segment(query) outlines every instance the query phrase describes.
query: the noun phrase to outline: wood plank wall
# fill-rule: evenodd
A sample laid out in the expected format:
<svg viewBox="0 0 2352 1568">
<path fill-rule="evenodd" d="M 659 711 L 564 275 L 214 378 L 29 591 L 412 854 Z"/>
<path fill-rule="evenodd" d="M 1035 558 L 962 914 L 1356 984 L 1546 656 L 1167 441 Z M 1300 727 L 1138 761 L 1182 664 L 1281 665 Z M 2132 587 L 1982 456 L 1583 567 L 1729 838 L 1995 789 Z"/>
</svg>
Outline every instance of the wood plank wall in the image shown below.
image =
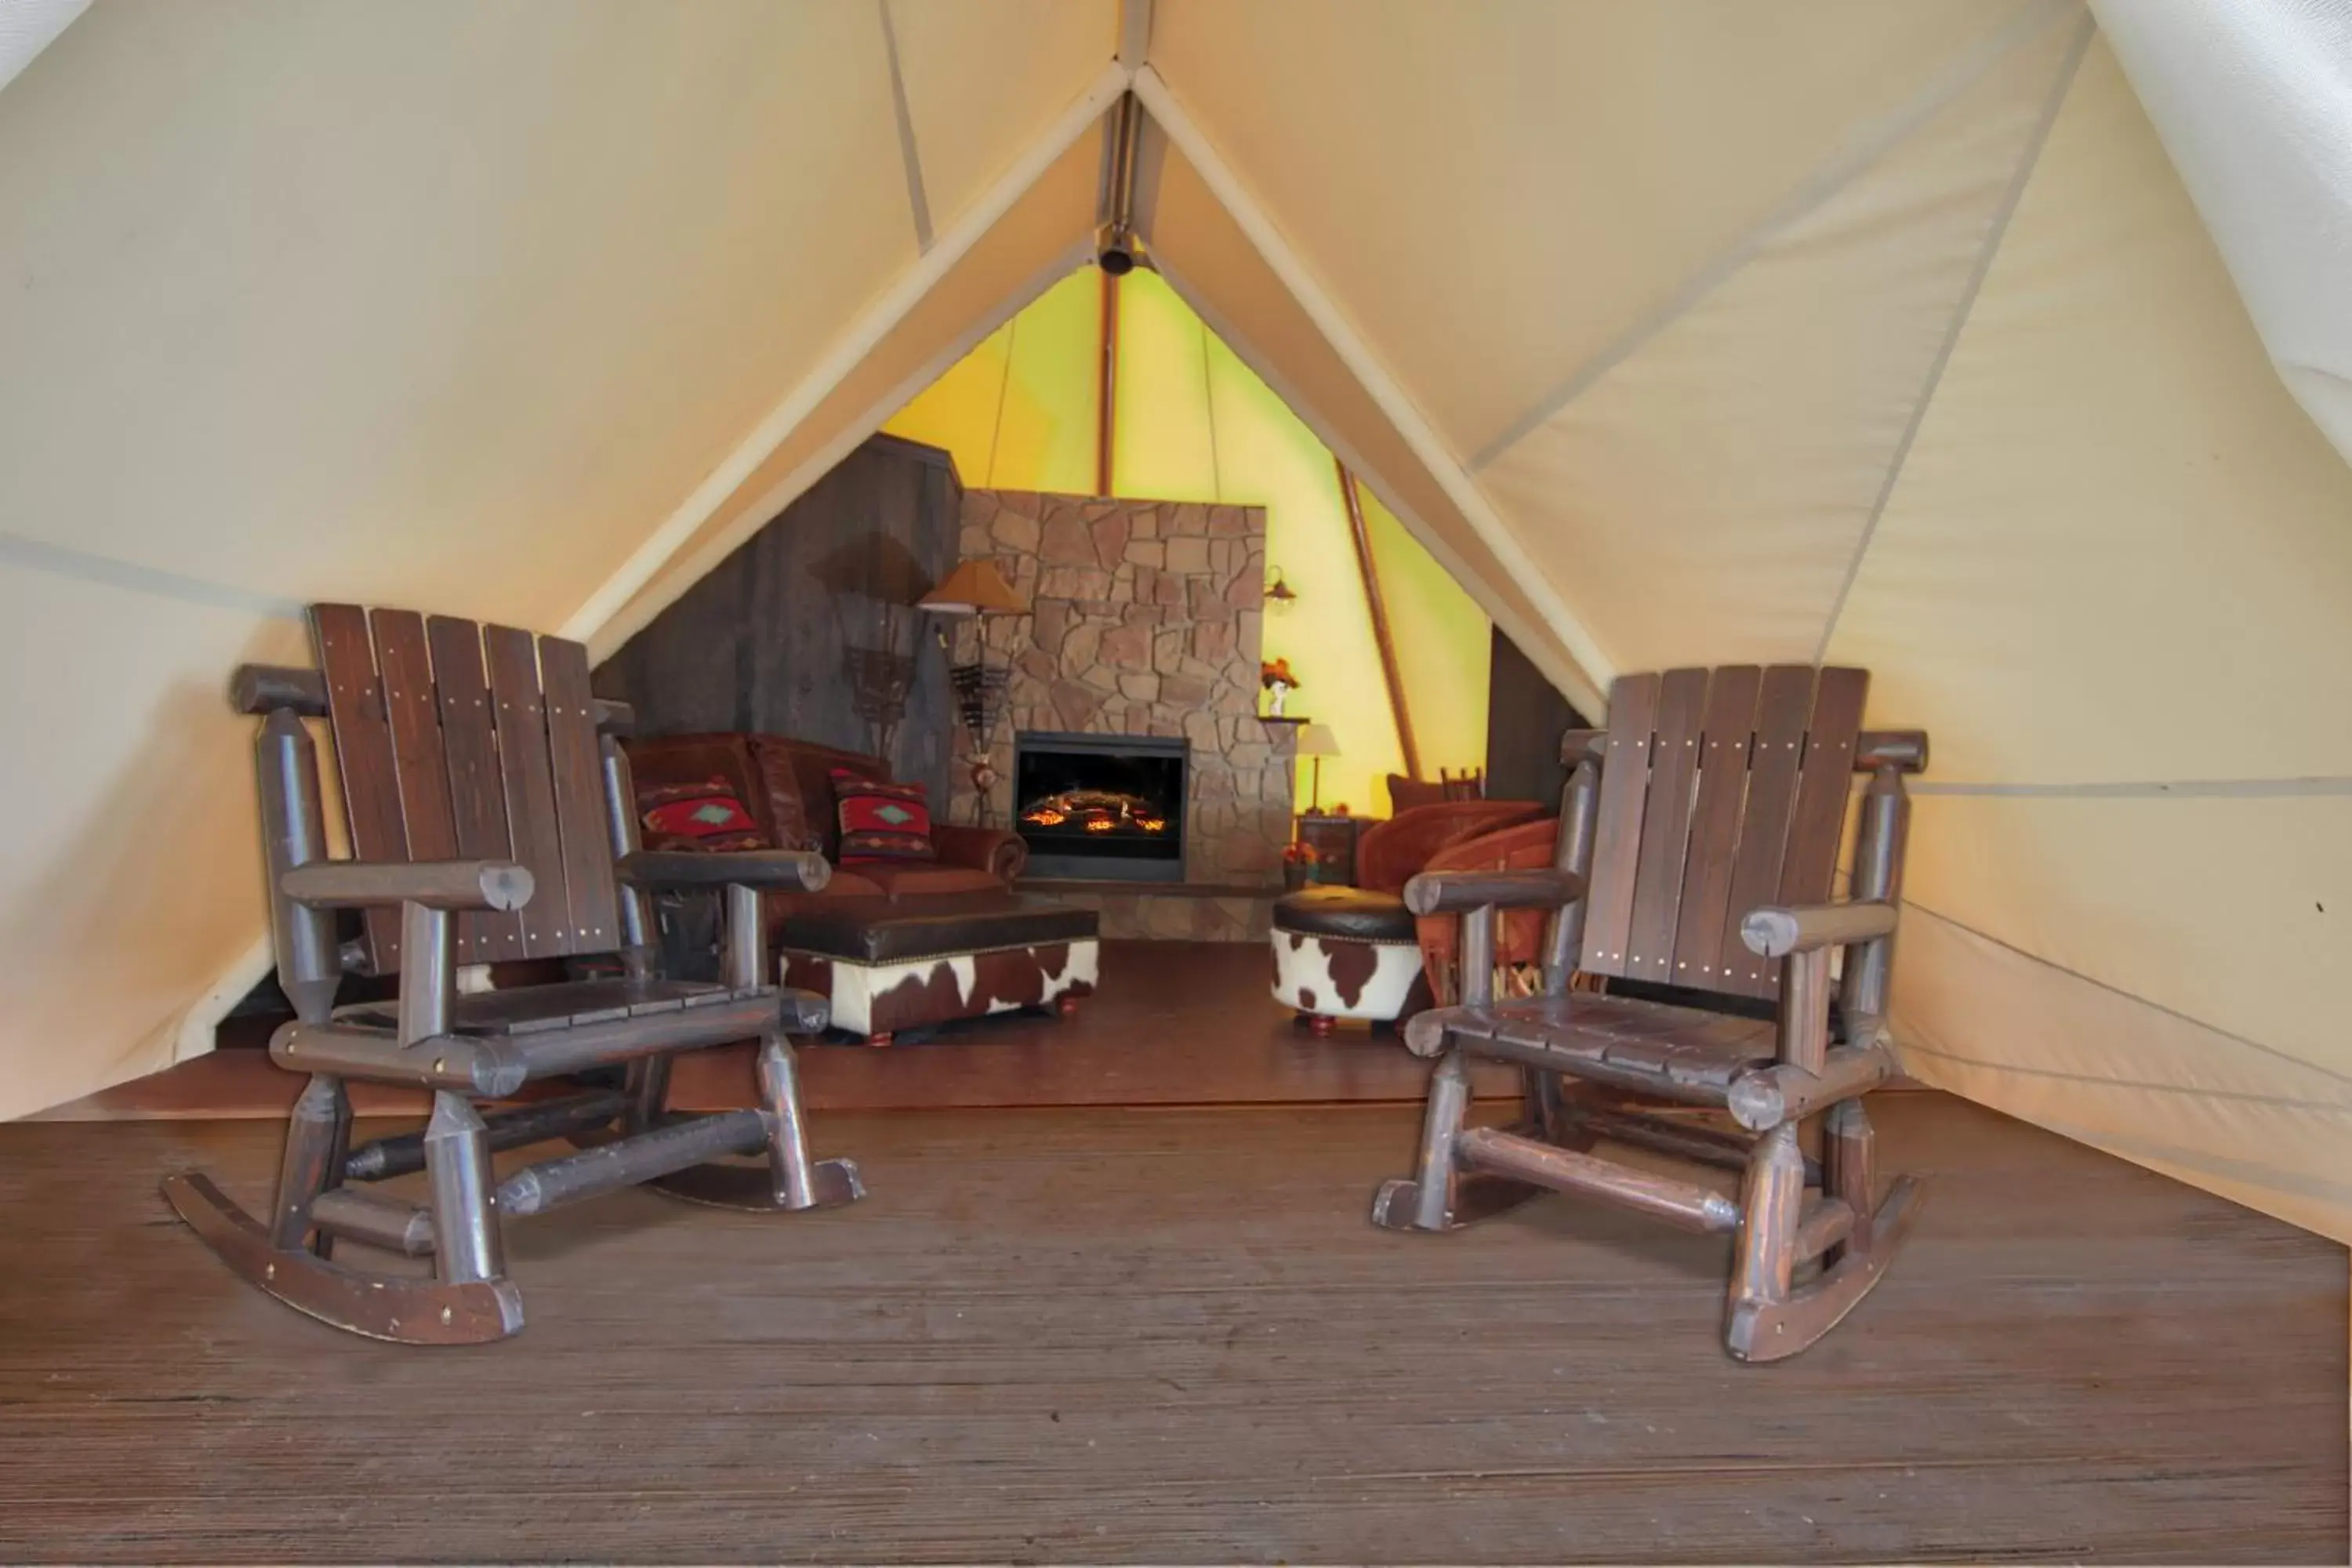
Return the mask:
<svg viewBox="0 0 2352 1568">
<path fill-rule="evenodd" d="M 1564 731 L 1591 725 L 1498 627 L 1493 630 L 1486 758 L 1488 798 L 1540 801 L 1556 811 L 1569 773 L 1559 758 L 1559 740 Z"/>
<path fill-rule="evenodd" d="M 884 646 L 887 636 L 917 658 L 917 671 L 889 761 L 898 778 L 928 785 L 935 802 L 945 803 L 957 733 L 943 656 L 924 616 L 908 607 L 953 569 L 958 543 L 962 488 L 946 451 L 877 434 L 626 643 L 594 671 L 594 692 L 635 705 L 640 735 L 730 731 L 777 733 L 862 752 L 875 751 L 875 732 L 856 710 L 844 649 Z"/>
</svg>

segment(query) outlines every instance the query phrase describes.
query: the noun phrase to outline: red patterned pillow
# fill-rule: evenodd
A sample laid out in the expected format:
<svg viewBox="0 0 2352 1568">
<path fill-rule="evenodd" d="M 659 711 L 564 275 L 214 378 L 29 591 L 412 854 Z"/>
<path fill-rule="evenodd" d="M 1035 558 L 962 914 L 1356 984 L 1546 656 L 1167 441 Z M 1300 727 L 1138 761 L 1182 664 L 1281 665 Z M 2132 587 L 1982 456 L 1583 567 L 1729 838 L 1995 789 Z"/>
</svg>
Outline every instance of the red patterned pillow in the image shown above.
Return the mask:
<svg viewBox="0 0 2352 1568">
<path fill-rule="evenodd" d="M 926 861 L 937 859 L 930 836 L 931 822 L 926 790 L 922 785 L 872 780 L 845 768 L 832 772 L 840 830 L 839 859 L 844 865 L 867 861 Z"/>
<path fill-rule="evenodd" d="M 716 777 L 697 783 L 646 786 L 637 792 L 647 848 L 664 850 L 731 851 L 768 847 L 755 823 L 725 779 Z"/>
</svg>

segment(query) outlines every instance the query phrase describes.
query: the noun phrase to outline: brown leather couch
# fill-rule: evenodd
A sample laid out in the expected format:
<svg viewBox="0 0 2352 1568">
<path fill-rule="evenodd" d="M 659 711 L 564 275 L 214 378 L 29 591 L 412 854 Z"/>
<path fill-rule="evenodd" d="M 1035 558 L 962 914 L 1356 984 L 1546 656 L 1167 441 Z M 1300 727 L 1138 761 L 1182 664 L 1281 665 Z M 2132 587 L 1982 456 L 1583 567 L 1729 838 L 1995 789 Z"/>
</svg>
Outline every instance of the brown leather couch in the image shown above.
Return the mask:
<svg viewBox="0 0 2352 1568">
<path fill-rule="evenodd" d="M 775 735 L 738 732 L 719 732 L 635 739 L 625 742 L 638 790 L 721 778 L 733 786 L 770 848 L 817 850 L 836 865 L 827 887 L 819 893 L 773 892 L 765 895 L 772 932 L 796 909 L 812 901 L 859 897 L 893 899 L 968 892 L 1003 892 L 1027 862 L 1027 845 L 1012 832 L 934 822 L 932 837 L 937 861 L 839 866 L 838 817 L 830 773 L 845 767 L 875 778 L 889 778 L 887 765 L 877 758 Z"/>
</svg>

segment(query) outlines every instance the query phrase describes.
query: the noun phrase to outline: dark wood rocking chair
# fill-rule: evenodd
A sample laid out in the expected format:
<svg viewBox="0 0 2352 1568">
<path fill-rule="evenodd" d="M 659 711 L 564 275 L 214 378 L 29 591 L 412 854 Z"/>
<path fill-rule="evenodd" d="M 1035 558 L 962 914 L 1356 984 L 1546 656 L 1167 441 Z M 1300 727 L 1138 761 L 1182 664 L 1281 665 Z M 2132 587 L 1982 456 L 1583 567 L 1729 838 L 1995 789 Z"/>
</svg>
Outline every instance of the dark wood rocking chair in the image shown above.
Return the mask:
<svg viewBox="0 0 2352 1568">
<path fill-rule="evenodd" d="M 1880 1278 L 1916 1210 L 1916 1186 L 1905 1176 L 1878 1196 L 1872 1129 L 1861 1097 L 1895 1071 L 1884 1038 L 1907 811 L 1902 776 L 1926 765 L 1924 732 L 1860 731 L 1867 673 L 1845 668 L 1726 667 L 1623 677 L 1612 687 L 1607 731 L 1570 731 L 1561 752 L 1571 766 L 1553 870 L 1424 872 L 1404 892 L 1416 914 L 1461 914 L 1461 1004 L 1420 1014 L 1406 1027 L 1409 1047 L 1436 1060 L 1415 1176 L 1383 1185 L 1372 1218 L 1394 1230 L 1448 1230 L 1550 1189 L 1601 1197 L 1703 1233 L 1737 1233 L 1724 1334 L 1734 1358 L 1761 1363 L 1798 1353 L 1842 1319 Z M 1541 995 L 1496 1001 L 1493 957 L 1498 909 L 1551 907 Z M 1512 1130 L 1464 1128 L 1472 1055 L 1519 1063 L 1525 1075 L 1524 1117 Z M 1593 1153 L 1605 1141 L 1745 1171 L 1738 1201 L 1701 1183 Z M 1853 772 L 1869 773 L 1851 870 L 1852 901 L 1830 903 Z M 1675 1106 L 1727 1112 L 1734 1131 L 1661 1110 Z M 1832 994 L 1832 955 L 1846 952 Z"/>
<path fill-rule="evenodd" d="M 787 1211 L 837 1206 L 863 1196 L 854 1164 L 810 1158 L 789 1034 L 823 1028 L 825 1003 L 768 980 L 761 889 L 823 887 L 831 869 L 815 853 L 665 854 L 639 851 L 625 756 L 599 725 L 618 708 L 593 699 L 582 645 L 504 627 L 399 611 L 321 604 L 310 611 L 318 670 L 246 667 L 232 686 L 238 710 L 263 717 L 256 752 L 278 978 L 298 1016 L 272 1038 L 273 1061 L 310 1076 L 292 1114 L 273 1209 L 257 1221 L 200 1173 L 171 1176 L 163 1186 L 171 1205 L 235 1271 L 281 1302 L 347 1331 L 408 1343 L 480 1343 L 520 1330 L 521 1298 L 503 1265 L 501 1223 L 634 1184 L 724 1206 Z M 729 924 L 723 983 L 674 982 L 651 972 L 648 889 L 723 887 Z M 668 1069 L 675 1052 L 758 1038 L 761 1107 L 690 1119 L 666 1113 Z M 434 1106 L 425 1129 L 351 1149 L 347 1079 L 430 1089 Z M 563 957 L 576 976 L 596 954 L 608 973 L 516 989 L 459 994 L 461 965 Z M 329 719 L 353 859 L 328 859 L 317 756 L 305 718 Z M 485 1117 L 474 1101 L 513 1098 L 529 1081 L 626 1064 L 620 1086 L 569 1095 Z M 350 1268 L 332 1258 L 338 1239 L 432 1260 L 432 1277 Z M 344 965 L 402 975 L 397 1002 L 334 1005 Z M 496 1178 L 491 1152 L 568 1136 L 577 1150 Z M 426 1172 L 430 1201 L 423 1206 L 364 1193 L 355 1184 Z M 362 910 L 364 933 L 346 949 L 337 941 L 334 910 Z M 721 1162 L 765 1152 L 758 1166 Z"/>
</svg>

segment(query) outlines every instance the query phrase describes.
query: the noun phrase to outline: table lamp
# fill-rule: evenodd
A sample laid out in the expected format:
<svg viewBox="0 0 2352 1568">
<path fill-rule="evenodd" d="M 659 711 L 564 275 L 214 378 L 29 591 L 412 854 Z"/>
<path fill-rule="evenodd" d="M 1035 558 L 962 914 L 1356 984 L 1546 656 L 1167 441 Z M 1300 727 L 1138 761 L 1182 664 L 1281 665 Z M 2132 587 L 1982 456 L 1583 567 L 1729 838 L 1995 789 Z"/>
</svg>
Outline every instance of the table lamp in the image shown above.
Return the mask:
<svg viewBox="0 0 2352 1568">
<path fill-rule="evenodd" d="M 1322 757 L 1339 755 L 1339 748 L 1331 727 L 1322 722 L 1308 722 L 1300 727 L 1296 748 L 1297 756 L 1313 758 L 1312 792 L 1309 814 L 1319 814 L 1319 773 Z"/>
</svg>

